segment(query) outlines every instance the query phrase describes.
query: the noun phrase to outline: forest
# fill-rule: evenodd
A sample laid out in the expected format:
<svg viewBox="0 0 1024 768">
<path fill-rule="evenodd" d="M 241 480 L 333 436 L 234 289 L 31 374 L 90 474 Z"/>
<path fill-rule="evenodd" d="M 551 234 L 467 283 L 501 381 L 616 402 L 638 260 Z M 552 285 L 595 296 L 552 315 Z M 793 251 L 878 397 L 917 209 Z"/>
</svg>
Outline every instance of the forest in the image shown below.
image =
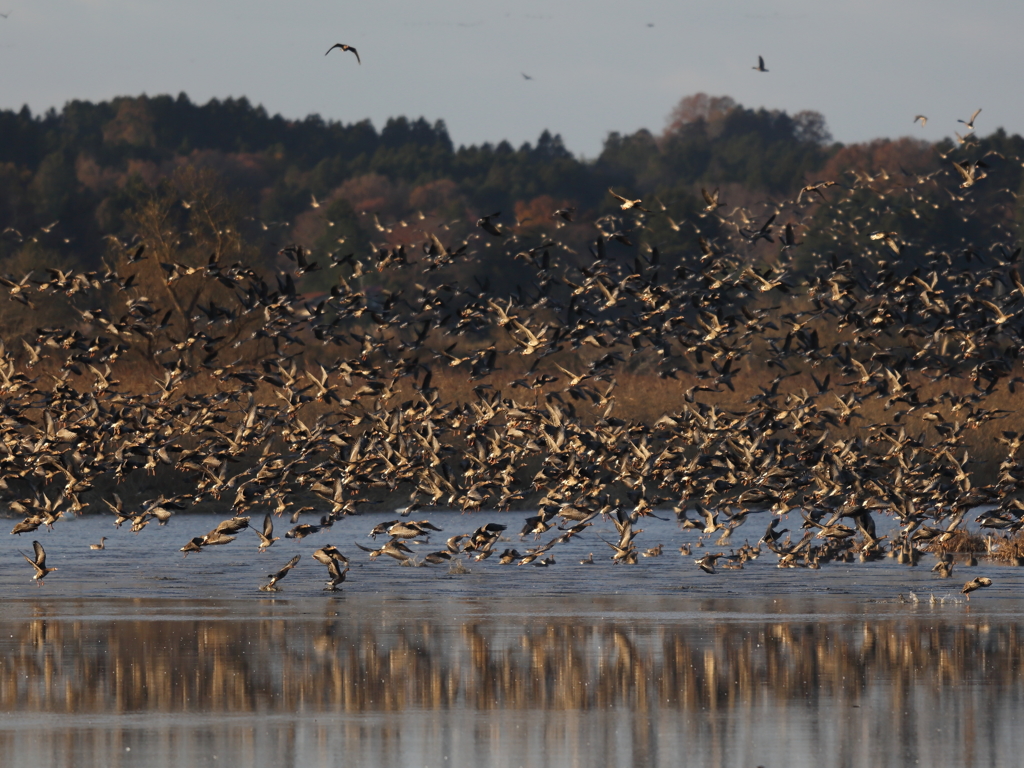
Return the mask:
<svg viewBox="0 0 1024 768">
<path fill-rule="evenodd" d="M 912 183 L 952 172 L 953 143 L 936 144 L 905 138 L 845 146 L 833 142 L 821 114 L 745 108 L 729 98 L 697 94 L 683 98 L 670 113 L 662 132 L 610 133 L 598 158 L 578 159 L 549 131 L 517 149 L 506 142 L 455 148 L 443 123 L 397 117 L 378 129 L 367 121 L 345 125 L 314 116 L 289 121 L 241 98 L 195 104 L 182 95 L 120 98 L 96 104 L 76 100 L 40 116 L 23 110 L 0 112 L 0 259 L 7 274 L 48 266 L 97 269 L 118 245 L 139 236 L 136 214 L 154 196 L 177 194 L 187 206 L 185 177 L 200 175 L 230 209 L 250 259 L 272 266 L 280 249 L 297 244 L 321 257 L 331 253 L 368 253 L 374 246 L 414 242 L 427 229 L 445 228 L 462 238 L 481 216 L 501 212 L 493 220 L 510 232 L 538 232 L 552 224 L 553 211 L 574 209 L 576 221 L 593 222 L 618 207 L 609 190 L 650 201 L 665 215 L 631 249 L 664 243 L 669 226 L 675 231 L 671 251 L 749 224 L 745 218 L 776 210 L 779 201 L 818 181 L 836 182 L 829 196 L 842 197 L 841 206 L 812 205 L 789 222 L 810 251 L 825 248 L 841 256 L 856 247 L 856 240 L 821 239 L 835 218 L 869 221 L 909 242 L 921 241 L 956 254 L 979 246 L 979 235 L 996 227 L 1015 233 L 1020 224 L 1021 167 L 1000 159 L 1021 154 L 1023 139 L 998 131 L 984 138 L 966 137 L 972 154 L 999 168 L 1000 183 L 974 186 L 967 194 L 968 217 L 948 185 Z M 560 234 L 580 248 L 594 234 L 591 225 L 571 225 Z M 718 190 L 725 205 L 706 216 L 700 190 Z M 887 196 L 887 206 L 852 188 L 860 179 Z M 304 289 L 321 292 L 330 287 L 310 279 Z M 483 263 L 481 278 L 500 276 Z M 910 248 L 901 259 L 920 259 Z M 751 258 L 766 257 L 755 248 Z"/>
</svg>

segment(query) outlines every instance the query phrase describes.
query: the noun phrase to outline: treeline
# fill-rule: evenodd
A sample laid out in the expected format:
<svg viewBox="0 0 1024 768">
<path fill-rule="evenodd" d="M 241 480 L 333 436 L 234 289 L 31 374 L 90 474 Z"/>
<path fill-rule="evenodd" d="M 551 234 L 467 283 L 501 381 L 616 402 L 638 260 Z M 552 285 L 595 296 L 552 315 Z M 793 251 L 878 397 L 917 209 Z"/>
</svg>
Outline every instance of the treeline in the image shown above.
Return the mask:
<svg viewBox="0 0 1024 768">
<path fill-rule="evenodd" d="M 331 252 L 371 253 L 375 246 L 420 243 L 426 230 L 447 229 L 464 238 L 480 216 L 501 211 L 495 222 L 508 233 L 545 232 L 561 224 L 560 238 L 582 249 L 596 234 L 591 226 L 574 226 L 553 213 L 575 209 L 569 218 L 592 221 L 618 208 L 608 189 L 644 200 L 654 219 L 640 238 L 612 231 L 627 248 L 651 246 L 671 227 L 674 250 L 697 248 L 700 237 L 712 241 L 726 228 L 741 229 L 778 210 L 776 201 L 797 196 L 804 186 L 824 180 L 837 184 L 805 195 L 806 206 L 788 219 L 808 255 L 796 264 L 807 264 L 824 251 L 843 257 L 863 243 L 864 229 L 898 234 L 901 260 L 925 259 L 914 245 L 927 239 L 927 249 L 948 249 L 951 261 L 994 241 L 1016 240 L 1021 222 L 1021 167 L 1002 158 L 1024 154 L 1024 139 L 997 131 L 983 140 L 970 136 L 959 146 L 904 139 L 849 146 L 833 143 L 821 114 L 745 108 L 727 97 L 689 96 L 676 105 L 663 132 L 610 133 L 597 159 L 577 158 L 550 132 L 517 148 L 507 143 L 455 147 L 443 122 L 392 118 L 379 131 L 368 120 L 347 125 L 313 116 L 291 121 L 240 98 L 195 104 L 182 95 L 120 98 L 95 104 L 78 100 L 39 116 L 24 109 L 0 112 L 0 273 L 13 275 L 47 265 L 97 269 L 115 241 L 123 245 L 139 234 L 136 213 L 151 196 L 179 193 L 186 209 L 188 188 L 179 182 L 184 168 L 203 170 L 232 203 L 251 258 L 273 261 L 281 248 L 298 243 L 322 257 Z M 985 181 L 964 189 L 954 164 L 978 161 Z M 700 189 L 720 190 L 721 207 L 706 212 Z M 770 260 L 766 242 L 753 241 L 751 259 Z M 325 289 L 313 281 L 306 289 Z"/>
</svg>

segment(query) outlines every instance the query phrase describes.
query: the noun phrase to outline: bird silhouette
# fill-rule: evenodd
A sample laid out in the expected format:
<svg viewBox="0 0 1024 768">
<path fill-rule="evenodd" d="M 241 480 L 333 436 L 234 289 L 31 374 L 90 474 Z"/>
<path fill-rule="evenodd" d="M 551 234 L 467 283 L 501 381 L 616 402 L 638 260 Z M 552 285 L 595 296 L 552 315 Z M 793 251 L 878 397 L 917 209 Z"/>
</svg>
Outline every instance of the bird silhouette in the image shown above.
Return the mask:
<svg viewBox="0 0 1024 768">
<path fill-rule="evenodd" d="M 349 51 L 353 53 L 357 59 L 357 63 L 361 64 L 361 60 L 358 52 L 355 47 L 345 44 L 340 43 L 336 43 L 328 49 L 328 50 L 325 54 L 325 56 L 333 50 L 337 48 L 343 51 Z"/>
</svg>

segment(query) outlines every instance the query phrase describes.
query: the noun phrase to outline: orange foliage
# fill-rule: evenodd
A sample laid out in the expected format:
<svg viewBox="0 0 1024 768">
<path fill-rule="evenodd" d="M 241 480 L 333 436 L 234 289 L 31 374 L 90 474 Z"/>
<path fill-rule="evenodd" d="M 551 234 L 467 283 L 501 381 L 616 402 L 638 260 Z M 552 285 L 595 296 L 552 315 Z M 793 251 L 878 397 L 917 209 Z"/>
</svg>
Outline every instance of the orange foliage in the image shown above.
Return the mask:
<svg viewBox="0 0 1024 768">
<path fill-rule="evenodd" d="M 843 147 L 828 161 L 820 174 L 822 178 L 836 179 L 848 171 L 874 175 L 881 171 L 894 175 L 901 173 L 901 169 L 915 173 L 927 172 L 936 166 L 936 155 L 930 144 L 922 140 L 905 137 L 896 140 L 880 139 L 865 143 L 855 144 Z"/>
<path fill-rule="evenodd" d="M 558 201 L 548 195 L 541 195 L 529 201 L 516 201 L 514 210 L 516 218 L 519 222 L 520 227 L 536 227 L 552 224 L 552 214 L 557 210 L 571 205 L 566 201 Z"/>
</svg>

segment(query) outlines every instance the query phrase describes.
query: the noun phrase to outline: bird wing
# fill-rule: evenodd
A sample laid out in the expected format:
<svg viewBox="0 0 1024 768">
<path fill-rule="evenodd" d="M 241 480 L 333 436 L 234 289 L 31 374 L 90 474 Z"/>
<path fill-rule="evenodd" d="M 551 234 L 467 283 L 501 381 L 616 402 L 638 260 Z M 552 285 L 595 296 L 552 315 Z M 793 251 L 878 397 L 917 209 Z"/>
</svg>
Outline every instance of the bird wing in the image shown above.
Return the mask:
<svg viewBox="0 0 1024 768">
<path fill-rule="evenodd" d="M 271 578 L 278 580 L 283 578 L 300 560 L 300 555 L 295 555 L 290 561 L 275 574 L 273 574 Z"/>
<path fill-rule="evenodd" d="M 273 529 L 273 524 L 271 514 L 267 513 L 264 520 L 263 529 L 263 535 L 268 538 L 268 539 L 272 537 Z"/>
<path fill-rule="evenodd" d="M 33 541 L 33 545 L 35 556 L 34 564 L 41 568 L 45 568 L 45 562 L 46 554 L 41 544 L 37 541 Z"/>
<path fill-rule="evenodd" d="M 956 161 L 953 161 L 953 164 L 964 180 L 965 181 L 970 181 L 974 175 L 968 167 Z"/>
</svg>

